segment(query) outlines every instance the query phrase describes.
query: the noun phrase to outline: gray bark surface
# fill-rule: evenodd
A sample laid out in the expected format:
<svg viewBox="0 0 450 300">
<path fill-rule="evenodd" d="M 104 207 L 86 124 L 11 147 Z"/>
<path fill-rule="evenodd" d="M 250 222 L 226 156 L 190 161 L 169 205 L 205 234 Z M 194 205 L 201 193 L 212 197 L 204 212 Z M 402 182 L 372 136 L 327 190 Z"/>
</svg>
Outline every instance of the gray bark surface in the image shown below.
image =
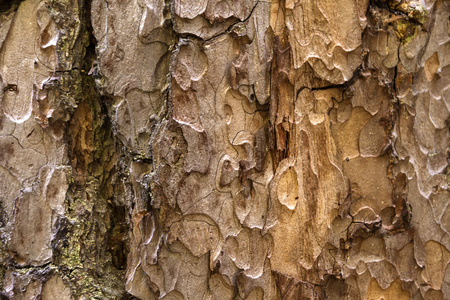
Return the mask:
<svg viewBox="0 0 450 300">
<path fill-rule="evenodd" d="M 406 0 L 239 0 L 1 0 L 0 13 L 0 299 L 389 299 L 447 299 L 450 295 L 450 236 L 449 153 L 450 100 L 450 2 L 443 0 L 410 1 Z"/>
</svg>

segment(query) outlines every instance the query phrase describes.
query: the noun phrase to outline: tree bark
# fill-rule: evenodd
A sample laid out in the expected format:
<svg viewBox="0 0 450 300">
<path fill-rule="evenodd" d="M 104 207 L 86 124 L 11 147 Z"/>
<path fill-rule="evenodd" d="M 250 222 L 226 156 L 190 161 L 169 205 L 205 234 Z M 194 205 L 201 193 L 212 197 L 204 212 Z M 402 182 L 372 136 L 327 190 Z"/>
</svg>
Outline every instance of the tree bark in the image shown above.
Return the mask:
<svg viewBox="0 0 450 300">
<path fill-rule="evenodd" d="M 445 299 L 450 296 L 450 199 L 449 190 L 450 58 L 450 2 L 443 0 L 347 0 L 343 1 L 257 0 L 2 0 L 0 7 L 0 262 L 2 299 Z"/>
</svg>

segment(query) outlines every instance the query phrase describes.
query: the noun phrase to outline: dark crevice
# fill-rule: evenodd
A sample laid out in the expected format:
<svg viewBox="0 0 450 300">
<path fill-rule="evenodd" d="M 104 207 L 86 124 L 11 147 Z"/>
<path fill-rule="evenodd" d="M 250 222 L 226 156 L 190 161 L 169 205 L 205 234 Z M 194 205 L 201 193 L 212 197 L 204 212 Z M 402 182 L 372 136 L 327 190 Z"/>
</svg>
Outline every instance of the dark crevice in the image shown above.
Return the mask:
<svg viewBox="0 0 450 300">
<path fill-rule="evenodd" d="M 79 71 L 79 68 L 78 67 L 74 67 L 68 70 L 55 70 L 55 73 L 69 73 L 73 71 Z"/>
<path fill-rule="evenodd" d="M 320 299 L 318 300 L 326 299 L 324 285 L 311 282 L 304 280 L 300 280 L 296 278 L 291 277 L 284 274 L 276 271 L 272 271 L 280 298 L 281 299 L 290 299 L 293 297 L 297 297 L 294 299 L 306 299 L 305 296 L 309 294 L 309 295 L 313 295 L 313 299 Z"/>
<path fill-rule="evenodd" d="M 244 20 L 240 21 L 240 20 L 230 25 L 225 31 L 218 34 L 210 38 L 204 40 L 204 43 L 206 43 L 219 37 L 225 34 L 227 34 L 231 32 L 234 26 L 235 26 L 240 23 L 245 23 L 252 15 L 256 7 L 259 3 L 259 1 L 257 1 L 253 7 L 250 13 Z"/>
<path fill-rule="evenodd" d="M 348 80 L 341 84 L 336 84 L 320 87 L 314 87 L 310 89 L 312 91 L 325 90 L 337 88 L 347 88 L 354 84 L 356 80 L 362 76 L 362 65 L 359 65 L 353 73 L 352 77 Z M 297 93 L 297 97 L 301 90 L 302 90 L 307 87 L 303 87 L 305 88 L 301 88 Z"/>
<path fill-rule="evenodd" d="M 74 296 L 84 295 L 90 298 L 109 298 L 118 294 L 125 294 L 124 286 L 119 285 L 123 283 L 127 249 L 126 238 L 128 231 L 125 207 L 118 205 L 110 198 L 115 196 L 111 191 L 117 167 L 109 168 L 115 158 L 113 153 L 116 148 L 116 141 L 113 135 L 105 97 L 101 95 L 95 84 L 95 77 L 88 74 L 97 58 L 96 51 L 96 41 L 93 35 L 90 12 L 91 1 L 87 0 L 80 7 L 81 32 L 75 43 L 80 47 L 75 49 L 85 55 L 74 62 L 75 66 L 68 70 L 64 70 L 57 72 L 67 74 L 73 81 L 69 88 L 72 94 L 76 95 L 76 107 L 68 124 L 65 139 L 68 145 L 68 155 L 72 168 L 73 180 L 68 189 L 66 215 L 58 221 L 57 231 L 52 243 L 54 254 L 54 260 L 63 278 L 71 288 Z M 80 145 L 80 139 L 89 146 L 85 147 Z"/>
<path fill-rule="evenodd" d="M 412 15 L 411 16 L 407 13 L 398 8 L 400 3 L 395 4 L 391 4 L 395 1 L 389 1 L 371 0 L 370 2 L 370 6 L 379 8 L 384 9 L 390 12 L 395 15 L 400 16 L 401 16 L 405 19 L 407 19 L 409 23 L 411 23 L 415 25 L 423 25 L 423 23 L 418 20 Z M 435 1 L 434 6 L 437 5 Z"/>
<path fill-rule="evenodd" d="M 16 11 L 18 8 L 21 2 L 25 1 L 23 0 L 1 0 L 0 3 L 0 14 L 4 13 L 8 13 L 12 11 Z"/>
<path fill-rule="evenodd" d="M 133 161 L 140 162 L 148 164 L 152 164 L 153 163 L 153 159 L 150 155 L 150 157 L 146 157 L 139 153 L 133 152 L 128 152 L 129 156 L 131 157 Z"/>
<path fill-rule="evenodd" d="M 47 272 L 51 269 L 48 267 L 52 267 L 52 263 L 50 262 L 48 262 L 44 264 L 36 266 L 26 265 L 21 265 L 12 260 L 8 260 L 8 265 L 13 268 L 16 269 L 25 270 L 29 269 L 31 272 L 31 274 L 42 274 L 42 272 Z"/>
<path fill-rule="evenodd" d="M 252 7 L 251 11 L 247 17 L 243 20 L 240 20 L 234 17 L 233 18 L 237 20 L 237 21 L 231 24 L 226 30 L 215 35 L 207 39 L 203 39 L 200 37 L 194 34 L 190 33 L 177 33 L 180 39 L 191 39 L 199 41 L 203 43 L 203 44 L 207 43 L 224 35 L 232 32 L 234 27 L 235 26 L 241 23 L 245 23 L 252 16 L 254 11 L 259 3 L 259 1 L 257 1 L 255 5 Z"/>
</svg>

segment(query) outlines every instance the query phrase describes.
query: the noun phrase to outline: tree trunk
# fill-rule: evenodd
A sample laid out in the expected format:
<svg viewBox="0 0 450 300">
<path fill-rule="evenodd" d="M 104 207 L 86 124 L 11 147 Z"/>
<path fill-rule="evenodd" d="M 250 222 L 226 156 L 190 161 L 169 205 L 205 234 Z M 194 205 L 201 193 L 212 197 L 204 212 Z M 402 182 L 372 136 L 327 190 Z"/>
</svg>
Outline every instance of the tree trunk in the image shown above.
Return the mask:
<svg viewBox="0 0 450 300">
<path fill-rule="evenodd" d="M 257 0 L 0 0 L 0 223 L 1 299 L 383 299 L 445 299 L 450 297 L 449 113 L 450 109 L 450 3 L 445 0 L 347 0 L 343 1 Z"/>
</svg>

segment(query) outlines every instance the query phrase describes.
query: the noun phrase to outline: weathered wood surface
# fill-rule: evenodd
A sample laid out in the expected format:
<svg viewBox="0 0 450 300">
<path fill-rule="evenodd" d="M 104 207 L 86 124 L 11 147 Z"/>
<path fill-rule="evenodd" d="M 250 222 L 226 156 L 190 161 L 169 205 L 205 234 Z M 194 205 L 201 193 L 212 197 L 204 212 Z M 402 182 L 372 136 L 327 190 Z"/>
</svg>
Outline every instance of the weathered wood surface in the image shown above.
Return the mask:
<svg viewBox="0 0 450 300">
<path fill-rule="evenodd" d="M 0 3 L 0 189 L 1 285 L 4 297 L 17 299 L 238 299 L 445 299 L 450 296 L 450 203 L 449 186 L 450 64 L 450 1 L 361 0 L 273 0 L 129 0 L 10 0 Z"/>
</svg>

